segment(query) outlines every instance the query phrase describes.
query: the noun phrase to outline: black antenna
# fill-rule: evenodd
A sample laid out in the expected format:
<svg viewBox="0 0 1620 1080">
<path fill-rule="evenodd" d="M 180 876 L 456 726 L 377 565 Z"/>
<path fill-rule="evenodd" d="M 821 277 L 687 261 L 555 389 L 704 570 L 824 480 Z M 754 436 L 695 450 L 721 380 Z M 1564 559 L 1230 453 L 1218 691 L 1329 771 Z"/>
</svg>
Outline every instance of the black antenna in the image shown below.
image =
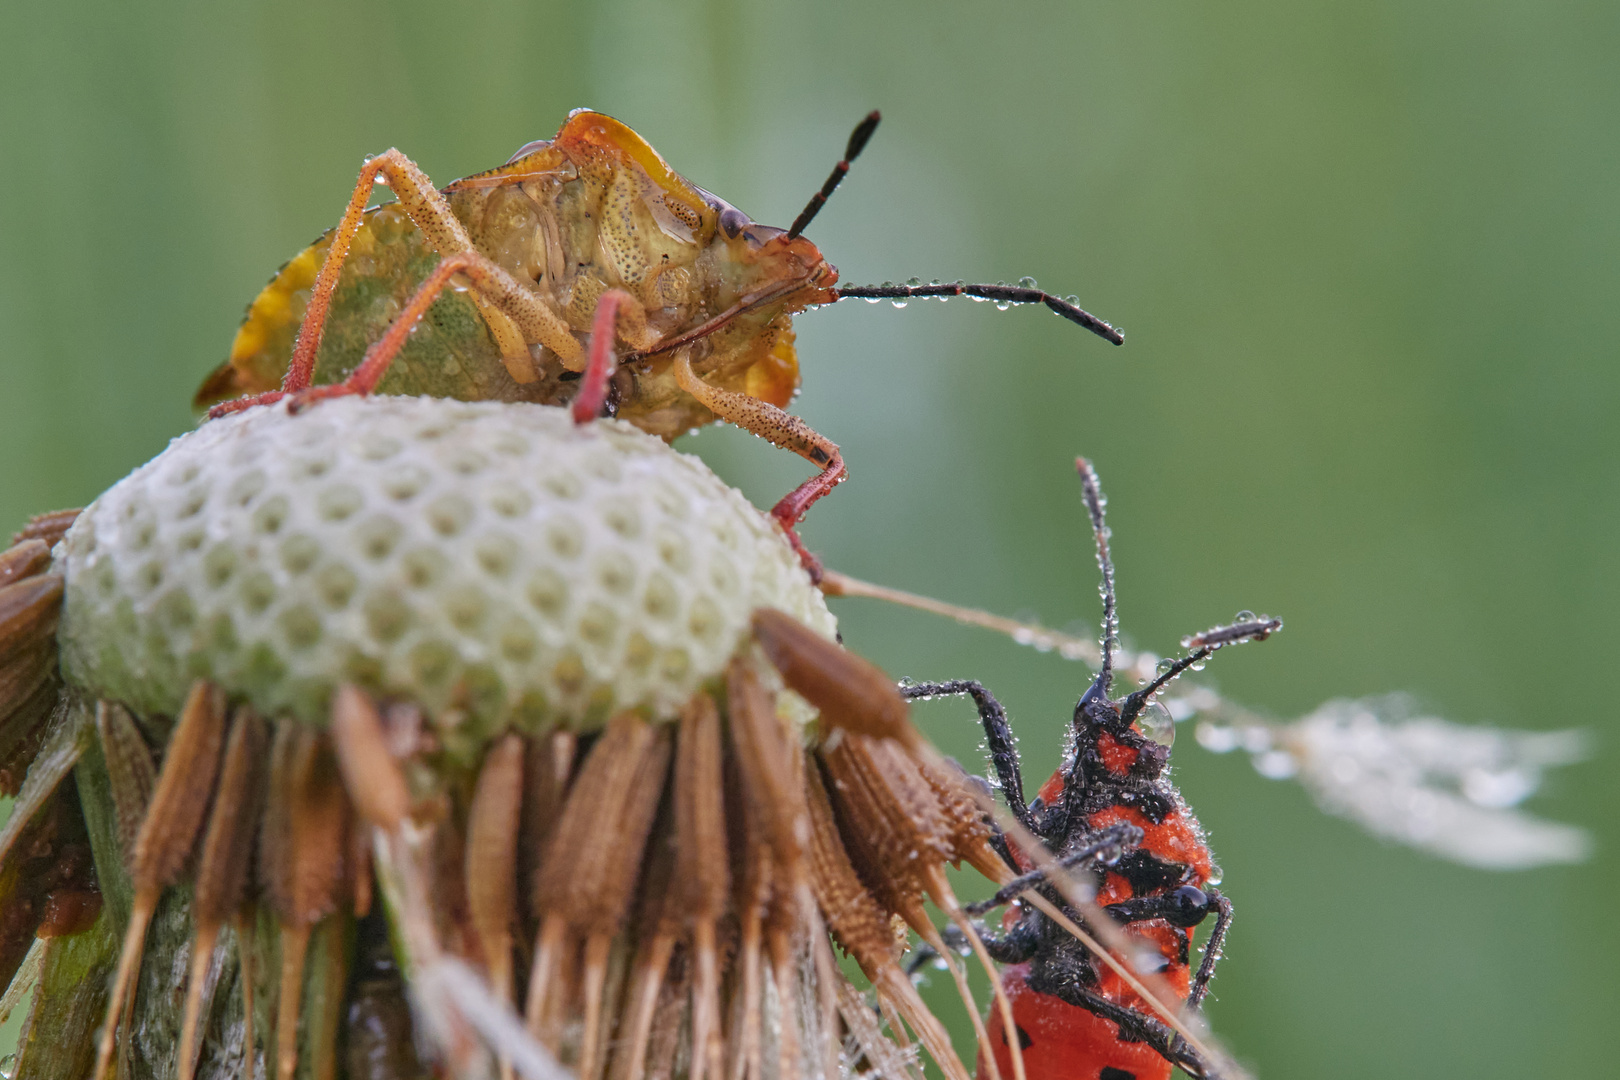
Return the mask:
<svg viewBox="0 0 1620 1080">
<path fill-rule="evenodd" d="M 1043 304 L 1055 313 L 1116 345 L 1124 344 L 1124 332 L 1080 308 L 1074 298 L 1060 298 L 1031 285 L 971 284 L 958 281 L 953 283 L 932 283 L 928 285 L 894 285 L 841 287 L 831 290 L 835 298 L 892 299 L 967 296 L 995 301 L 999 304 Z"/>
<path fill-rule="evenodd" d="M 1095 535 L 1097 561 L 1102 575 L 1101 589 L 1104 607 L 1101 648 L 1102 660 L 1096 684 L 1106 700 L 1111 683 L 1113 651 L 1117 645 L 1118 631 L 1117 608 L 1113 565 L 1111 561 L 1108 542 L 1110 534 L 1105 521 L 1106 500 L 1101 491 L 1099 480 L 1091 464 L 1086 458 L 1076 458 L 1076 466 L 1081 480 L 1083 497 Z"/>
<path fill-rule="evenodd" d="M 849 138 L 843 159 L 838 162 L 821 188 L 811 199 L 792 224 L 787 234 L 789 240 L 799 236 L 811 222 L 850 169 L 850 165 L 860 154 L 881 120 L 881 113 L 874 109 L 856 127 Z"/>
<path fill-rule="evenodd" d="M 1149 685 L 1131 694 L 1125 699 L 1121 714 L 1123 720 L 1132 721 L 1153 696 L 1188 669 L 1198 664 L 1223 647 L 1250 641 L 1262 641 L 1284 626 L 1282 620 L 1268 616 L 1249 617 L 1225 626 L 1218 626 L 1199 634 L 1191 635 L 1183 640 L 1183 647 L 1194 649 L 1190 654 L 1167 665 Z"/>
</svg>

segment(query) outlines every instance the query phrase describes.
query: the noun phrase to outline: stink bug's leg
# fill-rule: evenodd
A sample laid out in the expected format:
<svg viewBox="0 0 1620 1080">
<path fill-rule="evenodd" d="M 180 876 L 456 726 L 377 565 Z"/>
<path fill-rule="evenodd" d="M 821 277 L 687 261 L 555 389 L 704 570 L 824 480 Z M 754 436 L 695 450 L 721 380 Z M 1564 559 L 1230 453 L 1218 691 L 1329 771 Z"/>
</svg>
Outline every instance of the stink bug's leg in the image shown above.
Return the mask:
<svg viewBox="0 0 1620 1080">
<path fill-rule="evenodd" d="M 821 188 L 811 199 L 792 224 L 787 234 L 790 240 L 800 235 L 811 222 L 848 172 L 851 164 L 860 154 L 881 120 L 881 113 L 874 109 L 856 127 L 849 138 L 843 159 L 838 162 Z"/>
<path fill-rule="evenodd" d="M 412 220 L 438 252 L 447 256 L 474 248 L 464 228 L 426 175 L 396 148 L 365 161 L 355 187 L 315 281 L 282 387 L 284 394 L 310 387 L 327 314 L 346 258 L 380 174 Z"/>
<path fill-rule="evenodd" d="M 678 385 L 721 418 L 821 467 L 823 471 L 801 485 L 778 502 L 770 513 L 783 528 L 813 580 L 820 579 L 821 562 L 803 547 L 794 530 L 811 505 L 848 476 L 839 448 L 800 419 L 771 404 L 744 394 L 713 387 L 702 381 L 692 369 L 685 351 L 676 354 L 672 367 Z"/>
<path fill-rule="evenodd" d="M 366 204 L 379 177 L 392 189 L 401 207 L 436 251 L 446 258 L 475 252 L 474 244 L 440 192 L 411 160 L 394 148 L 366 162 L 315 280 L 281 390 L 224 403 L 210 410 L 210 418 L 228 414 L 259 404 L 268 404 L 311 387 L 325 322 L 348 252 L 365 216 Z M 567 366 L 578 363 L 582 350 L 563 318 L 501 271 L 506 280 L 498 290 L 482 285 L 488 299 L 475 299 L 511 373 L 518 382 L 532 381 L 536 374 L 523 342 L 539 342 L 557 354 Z M 508 299 L 511 292 L 522 293 L 527 304 Z M 515 329 L 491 315 L 510 316 Z"/>
<path fill-rule="evenodd" d="M 416 325 L 457 273 L 463 275 L 501 310 L 510 313 L 520 330 L 527 336 L 545 319 L 556 317 L 540 298 L 522 287 L 504 268 L 476 251 L 467 251 L 444 257 L 422 283 L 384 334 L 370 346 L 361 362 L 343 383 L 307 387 L 295 393 L 294 401 L 301 406 L 321 399 L 373 392 L 406 342 Z M 287 391 L 226 403 L 210 411 L 210 417 L 237 411 L 245 404 L 282 397 Z"/>
<path fill-rule="evenodd" d="M 608 289 L 598 300 L 592 330 L 589 355 L 579 388 L 572 405 L 572 416 L 576 424 L 585 423 L 602 415 L 608 400 L 609 385 L 616 369 L 614 349 L 616 328 L 623 324 L 625 330 L 635 333 L 646 325 L 645 309 L 633 296 L 621 289 Z"/>
<path fill-rule="evenodd" d="M 1020 762 L 1015 740 L 1011 732 L 1005 709 L 983 685 L 973 680 L 952 680 L 943 682 L 904 684 L 899 687 L 902 697 L 912 701 L 944 696 L 967 695 L 973 700 L 985 733 L 990 759 L 1009 809 L 1021 824 L 1033 832 L 1037 831 L 1024 796 Z"/>
<path fill-rule="evenodd" d="M 1224 941 L 1232 919 L 1233 907 L 1230 900 L 1216 890 L 1208 889 L 1207 894 L 1216 912 L 1216 922 L 1205 944 L 1203 959 L 1191 983 L 1187 1004 L 1192 1009 L 1198 1010 L 1205 996 L 1216 965 L 1221 957 Z"/>
<path fill-rule="evenodd" d="M 352 242 L 359 229 L 373 188 L 380 177 L 393 192 L 402 208 L 439 254 L 445 257 L 474 250 L 474 244 L 442 195 L 436 190 L 428 177 L 406 156 L 394 148 L 366 161 L 314 284 L 282 388 L 287 393 L 310 387 L 328 310 Z M 517 347 L 504 327 L 492 330 L 504 354 Z M 558 331 L 548 336 L 573 338 L 560 318 L 553 313 L 548 328 Z M 525 348 L 518 362 L 519 369 L 532 372 Z M 545 338 L 532 338 L 564 354 Z"/>
<path fill-rule="evenodd" d="M 913 285 L 852 286 L 831 289 L 834 300 L 846 298 L 891 299 L 967 296 L 995 301 L 999 304 L 1043 304 L 1055 313 L 1116 345 L 1123 344 L 1124 332 L 1078 307 L 1072 300 L 1060 298 L 1034 287 L 981 284 L 969 284 L 959 281 L 947 284 Z"/>
</svg>

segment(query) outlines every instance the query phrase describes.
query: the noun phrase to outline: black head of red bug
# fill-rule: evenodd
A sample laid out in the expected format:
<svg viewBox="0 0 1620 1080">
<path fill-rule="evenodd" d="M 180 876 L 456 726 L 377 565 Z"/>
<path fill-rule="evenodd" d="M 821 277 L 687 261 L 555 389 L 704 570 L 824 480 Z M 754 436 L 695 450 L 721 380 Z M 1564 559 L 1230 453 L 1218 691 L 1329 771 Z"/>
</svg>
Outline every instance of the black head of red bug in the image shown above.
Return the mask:
<svg viewBox="0 0 1620 1080">
<path fill-rule="evenodd" d="M 902 693 L 913 699 L 962 693 L 974 698 L 986 735 L 990 762 L 1010 812 L 1053 853 L 1065 871 L 1090 887 L 1100 908 L 1142 945 L 1134 959 L 1139 970 L 1152 970 L 1194 1010 L 1204 998 L 1231 917 L 1231 905 L 1215 887 L 1220 878 L 1197 822 L 1168 777 L 1170 717 L 1154 697 L 1175 679 L 1227 645 L 1266 638 L 1282 626 L 1280 619 L 1248 616 L 1182 640 L 1187 655 L 1161 663 L 1146 686 L 1117 699 L 1112 695 L 1118 639 L 1117 603 L 1103 491 L 1088 460 L 1076 461 L 1096 548 L 1104 610 L 1100 670 L 1075 706 L 1063 764 L 1026 804 L 1018 755 L 1004 709 L 980 684 L 966 681 L 906 685 Z M 1177 1065 L 1195 1076 L 1213 1076 L 1210 1065 L 1152 1013 L 1133 989 L 1037 907 L 1017 902 L 1032 889 L 1059 906 L 1067 906 L 1063 894 L 1017 845 L 999 836 L 994 843 L 1018 876 L 968 911 L 979 915 L 1012 903 L 999 935 L 985 934 L 985 946 L 1006 968 L 1001 981 L 1011 1001 L 1028 1080 L 1067 1078 L 1161 1080 Z M 1010 1034 L 993 1014 L 988 1035 L 1004 1076 L 1010 1067 Z M 1191 966 L 1192 930 L 1213 914 L 1216 918 L 1196 973 Z"/>
</svg>

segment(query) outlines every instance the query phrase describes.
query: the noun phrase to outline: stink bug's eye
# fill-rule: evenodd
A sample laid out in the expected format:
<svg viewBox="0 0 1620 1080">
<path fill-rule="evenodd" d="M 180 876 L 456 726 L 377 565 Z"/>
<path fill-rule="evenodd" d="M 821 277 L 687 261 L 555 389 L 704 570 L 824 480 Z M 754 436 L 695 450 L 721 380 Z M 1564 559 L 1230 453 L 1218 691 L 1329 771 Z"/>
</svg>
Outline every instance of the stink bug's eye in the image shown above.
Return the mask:
<svg viewBox="0 0 1620 1080">
<path fill-rule="evenodd" d="M 1209 897 L 1204 891 L 1193 885 L 1183 885 L 1172 892 L 1169 898 L 1175 906 L 1164 915 L 1166 919 L 1174 925 L 1189 929 L 1201 922 L 1209 912 L 1211 906 Z"/>
<path fill-rule="evenodd" d="M 720 227 L 728 238 L 734 238 L 753 223 L 743 212 L 731 206 L 725 206 L 721 211 L 719 218 Z"/>
<path fill-rule="evenodd" d="M 1132 724 L 1132 729 L 1144 737 L 1167 748 L 1172 746 L 1175 733 L 1174 722 L 1167 708 L 1155 700 L 1144 705 Z"/>
</svg>

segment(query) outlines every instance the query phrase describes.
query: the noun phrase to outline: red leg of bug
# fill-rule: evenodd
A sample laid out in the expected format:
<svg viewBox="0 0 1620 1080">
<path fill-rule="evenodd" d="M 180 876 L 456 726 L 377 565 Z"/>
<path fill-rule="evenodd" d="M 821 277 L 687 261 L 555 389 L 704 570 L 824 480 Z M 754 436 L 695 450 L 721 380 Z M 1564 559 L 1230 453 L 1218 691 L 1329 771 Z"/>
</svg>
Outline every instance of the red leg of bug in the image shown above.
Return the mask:
<svg viewBox="0 0 1620 1080">
<path fill-rule="evenodd" d="M 501 310 L 510 310 L 523 335 L 542 336 L 541 324 L 557 318 L 538 297 L 524 289 L 505 269 L 474 250 L 445 256 L 426 278 L 385 333 L 369 347 L 359 366 L 342 383 L 285 389 L 223 403 L 210 410 L 210 417 L 227 415 L 258 404 L 271 404 L 291 394 L 299 406 L 325 398 L 372 393 L 404 346 L 417 323 L 458 273 L 469 279 L 481 295 Z"/>
<path fill-rule="evenodd" d="M 684 352 L 677 354 L 671 368 L 680 387 L 721 418 L 762 438 L 774 445 L 791 451 L 822 468 L 822 472 L 793 491 L 773 508 L 772 515 L 782 526 L 813 580 L 819 580 L 822 568 L 819 559 L 806 550 L 794 531 L 810 506 L 848 476 L 838 447 L 799 418 L 771 404 L 747 395 L 710 386 L 697 376 Z"/>
<path fill-rule="evenodd" d="M 379 177 L 393 190 L 399 203 L 437 252 L 446 257 L 475 250 L 470 238 L 444 198 L 428 178 L 411 160 L 394 148 L 366 161 L 314 284 L 282 388 L 283 392 L 295 392 L 311 386 L 325 320 L 352 242 L 361 225 L 366 206 Z M 523 354 L 517 360 L 520 370 L 528 369 L 526 352 L 506 327 L 491 327 L 505 354 L 517 349 Z M 547 338 L 573 337 L 555 315 L 549 321 L 554 332 Z"/>
<path fill-rule="evenodd" d="M 289 394 L 308 390 L 312 385 L 326 318 L 351 244 L 362 223 L 367 203 L 379 177 L 391 188 L 409 217 L 446 261 L 458 255 L 473 255 L 504 278 L 495 289 L 479 280 L 466 265 L 461 267 L 483 292 L 472 297 L 502 353 L 507 368 L 518 382 L 531 382 L 536 374 L 525 344 L 530 341 L 545 344 L 571 368 L 581 360 L 581 348 L 563 318 L 488 259 L 483 259 L 446 201 L 416 165 L 394 148 L 366 162 L 315 280 L 281 389 L 216 405 L 208 414 L 214 418 L 261 404 L 271 404 Z M 395 321 L 407 323 L 381 366 L 383 372 L 416 321 L 414 317 Z M 427 281 L 422 288 L 435 298 L 451 270 L 429 291 Z M 380 378 L 380 371 L 370 378 L 366 391 Z"/>
<path fill-rule="evenodd" d="M 576 425 L 588 422 L 600 416 L 607 399 L 609 383 L 616 369 L 616 358 L 614 352 L 615 329 L 621 309 L 627 304 L 634 305 L 637 301 L 621 289 L 610 289 L 599 298 L 593 323 L 589 356 L 579 390 L 572 404 L 572 415 Z"/>
</svg>

